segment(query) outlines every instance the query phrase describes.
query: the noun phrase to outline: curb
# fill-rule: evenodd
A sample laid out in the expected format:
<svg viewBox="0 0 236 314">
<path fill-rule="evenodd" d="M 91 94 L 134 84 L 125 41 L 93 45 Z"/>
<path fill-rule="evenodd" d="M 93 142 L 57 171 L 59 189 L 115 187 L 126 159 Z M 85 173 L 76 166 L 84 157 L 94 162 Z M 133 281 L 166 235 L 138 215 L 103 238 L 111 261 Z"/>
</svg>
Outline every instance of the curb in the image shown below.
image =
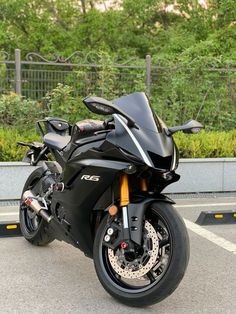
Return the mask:
<svg viewBox="0 0 236 314">
<path fill-rule="evenodd" d="M 202 211 L 197 220 L 196 219 L 196 224 L 203 225 L 209 225 L 228 224 L 235 224 L 236 222 L 236 210 L 228 210 L 226 211 Z"/>
<path fill-rule="evenodd" d="M 22 236 L 22 235 L 19 222 L 11 221 L 13 222 L 1 222 L 0 225 L 0 238 L 9 237 L 15 237 Z"/>
</svg>

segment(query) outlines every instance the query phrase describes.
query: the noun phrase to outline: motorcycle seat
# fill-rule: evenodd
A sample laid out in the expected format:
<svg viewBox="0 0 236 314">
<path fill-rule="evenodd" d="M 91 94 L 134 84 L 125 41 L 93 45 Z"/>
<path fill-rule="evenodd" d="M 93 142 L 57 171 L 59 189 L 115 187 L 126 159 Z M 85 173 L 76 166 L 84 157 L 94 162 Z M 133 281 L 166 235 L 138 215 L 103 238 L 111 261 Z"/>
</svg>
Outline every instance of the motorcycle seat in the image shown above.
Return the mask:
<svg viewBox="0 0 236 314">
<path fill-rule="evenodd" d="M 72 131 L 72 136 L 64 136 L 51 132 L 48 133 L 44 136 L 43 141 L 45 145 L 51 148 L 61 151 L 68 145 L 70 141 L 74 142 L 78 139 L 79 139 L 93 135 L 94 132 L 105 130 L 105 127 L 103 121 L 99 121 L 90 119 L 88 119 L 76 123 L 73 128 Z"/>
<path fill-rule="evenodd" d="M 50 132 L 46 134 L 43 139 L 43 143 L 50 148 L 52 148 L 60 151 L 64 149 L 69 143 L 71 139 L 71 136 L 61 136 L 61 135 L 54 133 Z"/>
</svg>

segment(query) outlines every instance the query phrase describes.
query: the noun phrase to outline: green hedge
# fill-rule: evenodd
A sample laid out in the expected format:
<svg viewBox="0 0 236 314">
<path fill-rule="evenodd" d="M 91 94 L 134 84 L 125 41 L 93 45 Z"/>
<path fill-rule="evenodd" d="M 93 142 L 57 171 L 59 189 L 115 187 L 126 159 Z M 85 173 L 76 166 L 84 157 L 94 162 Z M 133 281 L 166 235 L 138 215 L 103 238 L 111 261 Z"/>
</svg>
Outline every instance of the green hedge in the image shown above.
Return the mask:
<svg viewBox="0 0 236 314">
<path fill-rule="evenodd" d="M 42 102 L 38 102 L 21 97 L 13 93 L 0 96 L 0 161 L 17 161 L 21 160 L 27 148 L 16 146 L 16 141 L 24 141 L 29 142 L 40 139 L 35 130 L 35 121 L 46 116 L 58 116 L 70 121 L 72 123 L 87 118 L 100 118 L 89 111 L 82 102 L 82 97 L 72 97 L 73 90 L 72 87 L 66 85 L 58 84 L 58 86 L 46 95 Z M 182 133 L 178 133 L 174 135 L 175 140 L 180 152 L 180 157 L 187 158 L 236 157 L 236 129 L 228 132 L 218 131 L 211 131 L 207 130 L 195 135 L 189 135 Z M 175 110 L 171 110 L 175 115 L 178 116 Z M 206 127 L 210 128 L 208 124 Z"/>
<path fill-rule="evenodd" d="M 232 157 L 236 157 L 236 129 L 228 132 L 215 132 L 217 131 L 212 132 L 202 131 L 198 134 L 190 134 L 178 133 L 174 135 L 175 141 L 180 152 L 180 157 L 185 158 L 215 158 Z"/>
<path fill-rule="evenodd" d="M 174 135 L 175 140 L 177 145 L 180 152 L 180 157 L 185 158 L 197 158 L 230 157 L 236 157 L 236 130 L 228 132 L 210 132 L 202 131 L 201 133 L 194 135 L 187 135 L 182 133 L 178 133 Z M 17 141 L 23 141 L 30 142 L 36 140 L 40 140 L 40 136 L 34 131 L 24 131 L 11 127 L 7 128 L 0 128 L 0 161 L 19 161 L 23 158 L 26 148 L 15 145 Z"/>
<path fill-rule="evenodd" d="M 24 131 L 11 127 L 7 127 L 9 128 L 0 128 L 0 161 L 18 161 L 22 160 L 27 149 L 26 147 L 23 147 L 16 144 L 17 141 L 29 142 L 36 141 L 40 140 L 40 136 L 34 131 Z"/>
</svg>

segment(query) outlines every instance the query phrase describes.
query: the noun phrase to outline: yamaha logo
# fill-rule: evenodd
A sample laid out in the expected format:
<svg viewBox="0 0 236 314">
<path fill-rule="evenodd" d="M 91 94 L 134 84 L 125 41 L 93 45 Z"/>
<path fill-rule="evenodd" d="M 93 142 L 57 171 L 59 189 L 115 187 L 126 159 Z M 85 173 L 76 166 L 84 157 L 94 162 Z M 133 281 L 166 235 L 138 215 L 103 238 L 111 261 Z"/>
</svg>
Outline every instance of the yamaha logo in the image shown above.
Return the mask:
<svg viewBox="0 0 236 314">
<path fill-rule="evenodd" d="M 93 175 L 89 176 L 91 175 L 83 175 L 81 178 L 81 180 L 91 181 L 98 182 L 100 180 L 100 176 Z"/>
</svg>

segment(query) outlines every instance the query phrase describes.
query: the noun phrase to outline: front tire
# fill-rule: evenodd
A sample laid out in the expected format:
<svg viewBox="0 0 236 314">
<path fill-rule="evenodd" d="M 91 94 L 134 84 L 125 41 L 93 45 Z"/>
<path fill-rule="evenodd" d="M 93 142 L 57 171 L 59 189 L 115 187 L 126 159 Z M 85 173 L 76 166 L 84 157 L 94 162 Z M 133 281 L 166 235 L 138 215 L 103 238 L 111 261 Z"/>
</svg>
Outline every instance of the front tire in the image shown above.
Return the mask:
<svg viewBox="0 0 236 314">
<path fill-rule="evenodd" d="M 129 270 L 129 264 L 126 259 L 124 267 L 121 265 L 125 258 L 121 256 L 121 249 L 117 249 L 117 253 L 111 254 L 108 247 L 104 243 L 104 237 L 109 227 L 107 223 L 107 215 L 103 220 L 99 227 L 95 238 L 94 247 L 94 263 L 98 278 L 106 291 L 119 301 L 130 306 L 147 306 L 159 302 L 170 295 L 178 286 L 184 275 L 188 264 L 189 256 L 189 240 L 186 228 L 183 220 L 171 204 L 161 202 L 157 202 L 150 205 L 145 214 L 145 220 L 143 228 L 143 243 L 151 243 L 149 250 L 154 249 L 151 245 L 155 243 L 156 234 L 158 237 L 158 255 L 150 270 L 143 276 L 138 279 L 134 272 L 135 268 L 133 264 L 138 260 L 131 261 L 131 265 Z M 148 240 L 144 238 L 146 233 L 153 234 L 153 240 Z M 115 259 L 111 260 L 113 254 L 118 262 L 119 259 L 119 266 L 114 264 Z M 148 265 L 148 258 L 146 259 L 146 265 L 139 266 L 141 270 Z M 127 277 L 136 278 L 137 283 L 132 279 L 127 281 Z M 142 258 L 140 261 L 146 258 Z M 137 266 L 137 272 L 139 271 Z"/>
<path fill-rule="evenodd" d="M 32 244 L 36 246 L 44 246 L 50 243 L 55 239 L 48 223 L 40 216 L 35 213 L 28 207 L 24 203 L 20 203 L 19 218 L 21 231 L 24 238 Z M 43 174 L 43 168 L 38 168 L 33 171 L 27 180 L 24 186 L 22 194 L 27 190 L 35 189 L 36 194 L 38 190 L 37 185 Z"/>
</svg>

